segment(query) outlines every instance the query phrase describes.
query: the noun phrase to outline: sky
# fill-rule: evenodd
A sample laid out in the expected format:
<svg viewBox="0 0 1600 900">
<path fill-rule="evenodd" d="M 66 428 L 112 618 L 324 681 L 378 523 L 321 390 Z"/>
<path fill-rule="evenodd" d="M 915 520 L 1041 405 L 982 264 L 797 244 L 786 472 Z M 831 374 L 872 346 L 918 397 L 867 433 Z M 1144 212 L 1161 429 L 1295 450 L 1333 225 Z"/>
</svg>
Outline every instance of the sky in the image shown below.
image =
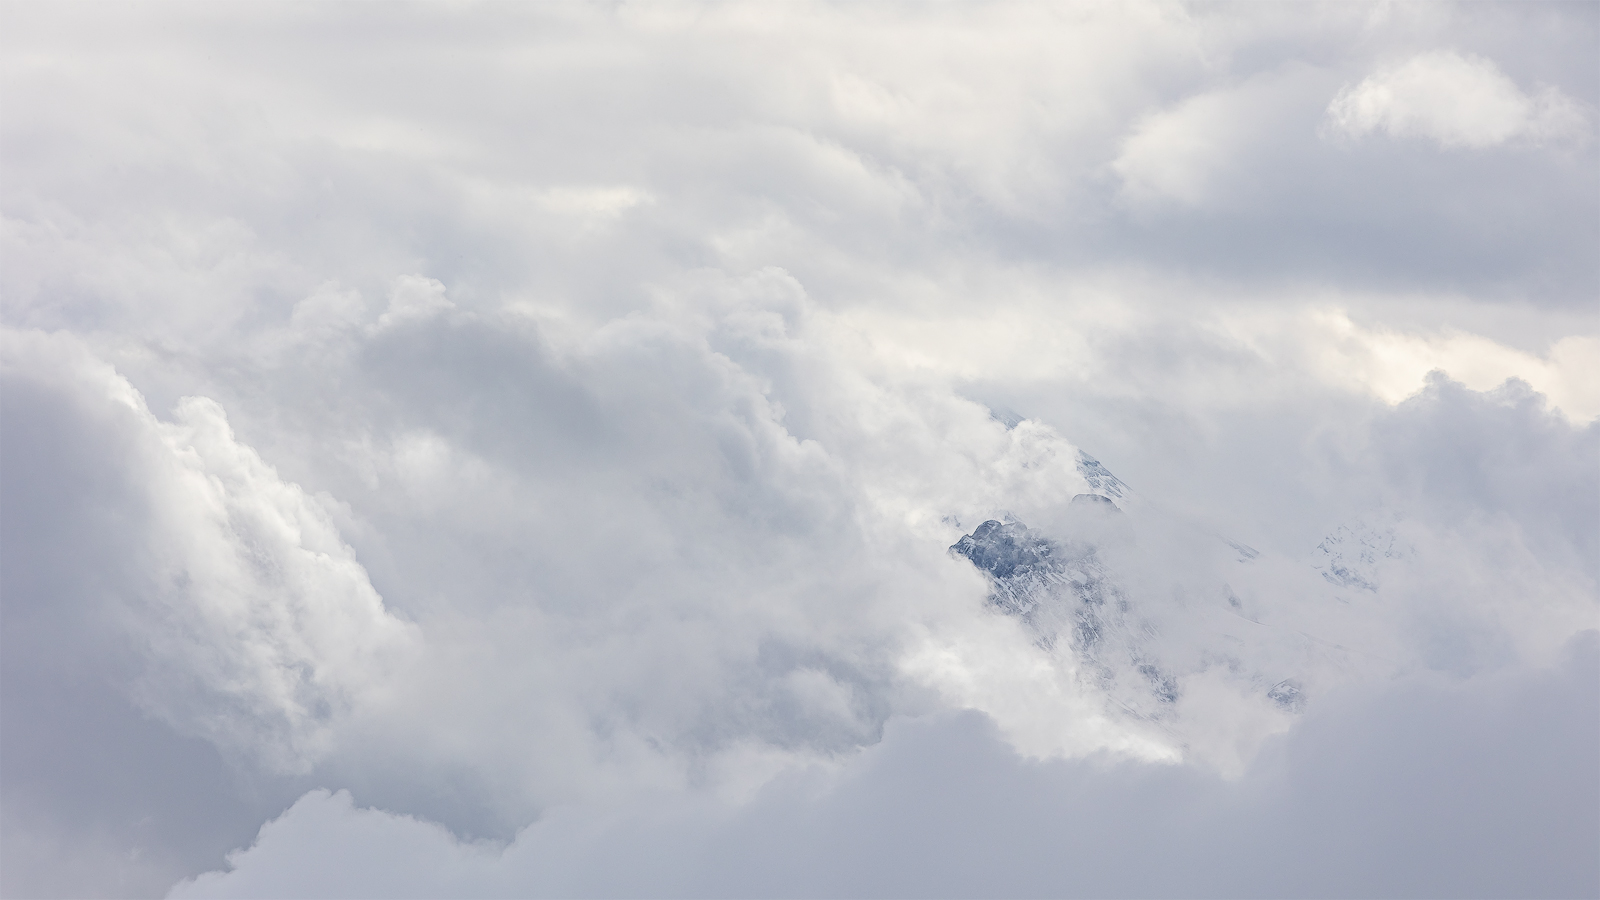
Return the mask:
<svg viewBox="0 0 1600 900">
<path fill-rule="evenodd" d="M 829 3 L 11 4 L 0 6 L 0 889 L 5 897 L 799 896 L 1600 897 L 1600 8 L 1593 4 Z M 1098 644 L 1070 621 L 1007 615 L 994 579 L 948 548 L 989 520 L 1025 526 L 1109 593 Z"/>
</svg>

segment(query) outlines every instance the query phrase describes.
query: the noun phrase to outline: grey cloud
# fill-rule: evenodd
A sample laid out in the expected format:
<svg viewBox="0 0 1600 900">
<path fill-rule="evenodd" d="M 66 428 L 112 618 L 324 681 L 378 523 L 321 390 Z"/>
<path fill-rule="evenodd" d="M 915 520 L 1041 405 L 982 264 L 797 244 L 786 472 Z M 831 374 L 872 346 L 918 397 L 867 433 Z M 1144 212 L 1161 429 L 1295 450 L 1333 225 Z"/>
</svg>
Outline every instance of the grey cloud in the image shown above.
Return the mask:
<svg viewBox="0 0 1600 900">
<path fill-rule="evenodd" d="M 1578 9 L 1444 15 L 1430 24 L 1394 20 L 1373 28 L 1366 10 L 1322 10 L 1320 27 L 1274 15 L 1154 15 L 1142 24 L 1113 15 L 967 11 L 929 18 L 884 13 L 856 41 L 817 30 L 837 12 L 786 13 L 807 27 L 783 36 L 730 12 L 690 19 L 596 10 L 463 16 L 437 11 L 382 22 L 358 12 L 195 23 L 153 12 L 120 23 L 147 35 L 147 49 L 108 56 L 156 86 L 162 105 L 134 92 L 81 119 L 48 118 L 11 142 L 20 161 L 62 145 L 108 149 L 75 152 L 71 179 L 39 183 L 17 240 L 56 253 L 51 227 L 86 243 L 163 241 L 138 231 L 143 209 L 170 208 L 169 228 L 188 237 L 221 284 L 337 278 L 368 289 L 407 269 L 480 291 L 583 285 L 587 302 L 615 310 L 631 303 L 604 247 L 627 246 L 637 272 L 720 263 L 785 265 L 809 284 L 854 286 L 835 249 L 852 245 L 902 265 L 939 264 L 944 240 L 977 242 L 990 254 L 1077 269 L 1113 261 L 1277 282 L 1306 272 L 1406 290 L 1422 284 L 1493 285 L 1504 303 L 1521 296 L 1556 308 L 1592 292 L 1593 273 L 1572 263 L 1596 236 L 1579 198 L 1592 195 L 1592 149 L 1570 156 L 1516 152 L 1448 157 L 1394 146 L 1326 147 L 1315 132 L 1330 97 L 1386 49 L 1462 36 L 1474 51 L 1514 65 L 1530 54 L 1528 34 L 1593 32 L 1592 16 Z M 1119 212 L 1108 168 L 1142 121 L 1206 97 L 1237 98 L 1239 115 L 1217 123 L 1231 189 L 1203 206 L 1136 222 Z M 606 241 L 539 206 L 540 190 L 613 184 L 650 191 L 659 201 L 620 218 Z M 231 48 L 209 59 L 252 93 L 240 104 L 199 82 L 176 87 L 150 61 L 175 55 L 194 66 L 209 47 Z M 13 71 L 77 103 L 106 102 L 73 74 L 90 68 L 32 63 Z M 1537 74 L 1582 95 L 1583 52 L 1567 36 Z M 85 280 L 64 258 L 50 281 L 67 283 L 92 315 L 124 287 Z M 310 50 L 289 72 L 256 39 L 264 28 Z M 21 32 L 74 58 L 47 22 L 19 15 Z M 794 82 L 745 68 L 756 51 L 789 60 Z M 362 66 L 332 48 L 340 35 L 362 34 Z M 17 300 L 48 325 L 71 305 Z M 1031 80 L 999 57 L 1020 53 L 1048 74 Z M 53 220 L 47 197 L 71 197 L 79 218 Z M 911 27 L 926 41 L 896 41 L 893 54 L 867 49 Z M 142 116 L 173 144 L 134 140 Z M 146 269 L 165 254 L 128 255 L 125 265 Z M 1197 47 L 1226 61 L 1209 68 Z M 191 161 L 181 147 L 207 148 Z"/>
<path fill-rule="evenodd" d="M 1594 499 L 1600 495 L 1600 477 L 1592 463 L 1600 457 L 1600 423 L 1574 424 L 1551 412 L 1544 398 L 1516 379 L 1486 394 L 1471 391 L 1435 372 L 1424 390 L 1375 422 L 1373 447 L 1391 485 L 1404 485 L 1407 496 L 1396 498 L 1443 520 L 1457 522 L 1470 517 L 1492 517 L 1513 520 L 1552 565 L 1581 567 L 1591 579 L 1600 580 L 1600 523 L 1594 515 Z"/>
<path fill-rule="evenodd" d="M 936 559 L 942 540 L 913 553 L 872 541 L 851 486 L 851 469 L 869 477 L 925 441 L 1050 440 L 1036 423 L 1007 430 L 973 403 L 942 401 L 969 414 L 971 424 L 937 438 L 899 423 L 903 444 L 876 458 L 849 425 L 820 426 L 812 455 L 777 428 L 757 375 L 695 341 L 684 324 L 638 322 L 583 360 L 561 362 L 530 333 L 517 336 L 465 313 L 379 331 L 339 376 L 350 389 L 368 377 L 374 398 L 403 395 L 412 402 L 390 411 L 348 392 L 396 442 L 371 494 L 355 491 L 378 585 L 444 647 L 438 658 L 394 685 L 406 698 L 403 715 L 369 718 L 346 730 L 311 776 L 350 786 L 376 802 L 441 818 L 467 834 L 503 834 L 546 806 L 574 801 L 572 779 L 613 779 L 582 759 L 591 740 L 624 749 L 643 735 L 689 775 L 745 742 L 807 753 L 836 753 L 873 742 L 890 712 L 929 704 L 891 670 L 897 631 L 928 612 L 912 572 Z M 1395 423 L 1421 421 L 1423 450 L 1405 445 L 1403 428 L 1390 439 L 1395 460 L 1430 452 L 1432 419 L 1444 419 L 1461 448 L 1496 454 L 1497 415 L 1529 416 L 1526 455 L 1546 454 L 1557 467 L 1582 457 L 1571 427 L 1526 395 L 1480 395 L 1439 380 L 1431 392 L 1392 413 Z M 1160 537 L 1144 548 L 1171 569 L 1140 581 L 1146 603 L 1186 577 L 1209 577 L 1185 536 Z M 1451 602 L 1474 615 L 1485 602 L 1481 585 L 1446 603 L 1407 601 L 1397 608 L 1434 616 L 1428 635 L 1456 628 Z M 840 413 L 861 400 L 826 384 L 795 381 L 786 387 L 796 401 Z M 1072 481 L 1055 501 L 1017 490 L 1056 487 L 1035 475 L 996 493 L 1034 516 L 1082 488 Z M 1468 672 L 1516 663 L 1516 653 L 1481 658 L 1423 648 L 1424 663 Z M 544 758 L 478 771 L 472 760 L 512 752 L 535 733 L 548 744 Z M 1489 488 L 1437 487 L 1398 469 L 1395 484 L 1468 499 Z M 620 615 L 631 625 L 588 646 L 561 646 Z M 511 706 L 522 721 L 505 723 L 458 706 L 463 691 L 488 710 Z M 1518 484 L 1518 472 L 1492 466 L 1466 470 L 1468 478 Z M 596 486 L 619 477 L 642 478 L 635 491 L 609 495 Z M 1446 543 L 1435 565 L 1448 565 L 1475 545 Z M 904 418 L 910 397 L 901 396 L 878 408 Z M 774 302 L 798 322 L 804 314 L 780 291 Z M 946 453 L 921 448 L 930 466 L 950 467 Z M 1554 583 L 1538 575 L 1522 589 L 1548 593 Z M 468 755 L 439 742 L 440 730 L 470 747 Z M 479 615 L 496 624 L 497 634 L 467 623 Z M 575 417 L 586 410 L 600 426 L 585 429 Z M 145 577 L 135 555 L 131 579 Z M 39 359 L 32 378 L 51 370 Z"/>
<path fill-rule="evenodd" d="M 197 737 L 183 737 L 136 705 L 127 688 L 143 674 L 141 654 L 121 630 L 116 599 L 149 579 L 135 544 L 150 523 L 149 495 L 127 463 L 142 456 L 145 434 L 127 418 L 107 417 L 104 398 L 10 369 L 3 381 L 3 529 L 0 535 L 1 694 L 6 724 L 0 732 L 0 826 L 6 854 L 0 889 L 8 896 L 93 895 L 155 896 L 186 872 L 212 865 L 300 789 L 237 767 L 218 748 Z"/>
<path fill-rule="evenodd" d="M 774 783 L 745 808 L 644 805 L 595 818 L 559 810 L 503 848 L 459 844 L 439 828 L 380 811 L 354 809 L 348 795 L 309 794 L 232 859 L 233 869 L 178 887 L 173 897 L 424 896 L 445 892 L 466 896 L 1344 896 L 1489 897 L 1588 896 L 1600 889 L 1600 815 L 1590 801 L 1600 787 L 1592 761 L 1600 750 L 1600 649 L 1592 632 L 1573 643 L 1559 668 L 1455 683 L 1419 679 L 1335 698 L 1234 783 L 1181 767 L 1150 767 L 1108 761 L 1028 762 L 1014 756 L 983 717 L 971 714 L 896 724 L 882 744 L 834 775 L 802 775 Z"/>
</svg>

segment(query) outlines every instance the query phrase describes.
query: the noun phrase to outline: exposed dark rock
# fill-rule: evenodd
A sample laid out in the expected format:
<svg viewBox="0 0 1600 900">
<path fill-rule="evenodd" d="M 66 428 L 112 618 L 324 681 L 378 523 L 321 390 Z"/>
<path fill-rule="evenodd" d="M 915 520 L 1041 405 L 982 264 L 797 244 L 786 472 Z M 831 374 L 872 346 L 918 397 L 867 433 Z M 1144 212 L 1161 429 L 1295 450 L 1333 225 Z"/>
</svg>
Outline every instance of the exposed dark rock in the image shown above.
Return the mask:
<svg viewBox="0 0 1600 900">
<path fill-rule="evenodd" d="M 1048 565 L 1053 548 L 1050 542 L 1032 532 L 1020 522 L 1002 523 L 994 519 L 983 523 L 970 535 L 962 537 L 950 550 L 970 560 L 980 569 L 999 579 L 1007 579 L 1034 571 L 1043 571 Z"/>
</svg>

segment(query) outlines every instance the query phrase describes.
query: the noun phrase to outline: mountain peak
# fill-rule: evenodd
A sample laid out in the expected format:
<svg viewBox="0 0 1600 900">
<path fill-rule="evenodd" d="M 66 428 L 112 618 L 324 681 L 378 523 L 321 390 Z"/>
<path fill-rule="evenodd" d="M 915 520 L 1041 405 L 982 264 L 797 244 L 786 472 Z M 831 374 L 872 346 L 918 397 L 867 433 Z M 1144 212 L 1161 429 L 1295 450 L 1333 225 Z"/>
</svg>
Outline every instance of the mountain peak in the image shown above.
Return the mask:
<svg viewBox="0 0 1600 900">
<path fill-rule="evenodd" d="M 1108 470 L 1097 460 L 1080 449 L 1078 452 L 1077 469 L 1092 490 L 1106 498 L 1123 498 L 1131 489 Z"/>
</svg>

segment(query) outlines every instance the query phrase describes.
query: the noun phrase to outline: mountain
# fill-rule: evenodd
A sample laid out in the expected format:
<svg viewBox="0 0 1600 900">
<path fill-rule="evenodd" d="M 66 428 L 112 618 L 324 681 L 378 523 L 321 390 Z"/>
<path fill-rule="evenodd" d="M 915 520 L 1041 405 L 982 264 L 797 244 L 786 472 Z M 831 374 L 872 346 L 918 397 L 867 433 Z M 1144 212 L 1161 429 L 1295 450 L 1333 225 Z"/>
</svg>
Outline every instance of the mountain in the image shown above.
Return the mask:
<svg viewBox="0 0 1600 900">
<path fill-rule="evenodd" d="M 1079 449 L 1076 469 L 1092 490 L 1099 493 L 1079 496 L 1100 496 L 1105 499 L 1126 497 L 1129 490 L 1125 484 L 1108 470 L 1097 460 Z"/>
<path fill-rule="evenodd" d="M 1297 566 L 1312 588 L 1293 597 L 1256 575 L 1261 554 L 1254 549 L 1168 517 L 1135 497 L 1130 488 L 1090 455 L 1079 452 L 1078 469 L 1090 491 L 1075 495 L 1066 509 L 1052 514 L 1048 534 L 1010 516 L 985 521 L 948 548 L 986 575 L 990 588 L 986 602 L 997 612 L 1017 619 L 1032 635 L 1037 646 L 1073 671 L 1079 683 L 1103 693 L 1111 708 L 1176 729 L 1185 717 L 1185 699 L 1192 687 L 1208 698 L 1195 701 L 1212 708 L 1220 686 L 1241 700 L 1242 706 L 1291 714 L 1304 710 L 1315 673 L 1348 665 L 1348 651 L 1338 643 L 1313 636 L 1341 613 L 1327 586 L 1316 589 L 1315 570 L 1333 587 L 1366 587 L 1373 583 L 1369 557 L 1379 561 L 1402 553 L 1391 529 L 1345 528 L 1324 540 L 1315 568 Z"/>
<path fill-rule="evenodd" d="M 1037 644 L 1048 651 L 1071 653 L 1085 675 L 1128 709 L 1150 715 L 1147 700 L 1169 705 L 1178 699 L 1179 685 L 1138 638 L 1139 624 L 1126 594 L 1089 540 L 1054 540 L 1009 517 L 1007 521 L 987 520 L 949 549 L 967 559 L 990 578 L 989 602 L 1003 613 L 1017 617 L 1035 633 Z M 1106 496 L 1085 493 L 1073 498 L 1071 511 L 1081 520 L 1121 515 L 1120 509 Z M 1127 696 L 1129 681 L 1136 685 L 1133 696 Z"/>
<path fill-rule="evenodd" d="M 1411 549 L 1398 536 L 1397 523 L 1392 515 L 1373 514 L 1339 526 L 1318 545 L 1314 553 L 1314 566 L 1327 582 L 1338 587 L 1359 589 L 1371 592 L 1378 591 L 1378 570 L 1389 561 L 1405 559 L 1412 555 Z"/>
</svg>

